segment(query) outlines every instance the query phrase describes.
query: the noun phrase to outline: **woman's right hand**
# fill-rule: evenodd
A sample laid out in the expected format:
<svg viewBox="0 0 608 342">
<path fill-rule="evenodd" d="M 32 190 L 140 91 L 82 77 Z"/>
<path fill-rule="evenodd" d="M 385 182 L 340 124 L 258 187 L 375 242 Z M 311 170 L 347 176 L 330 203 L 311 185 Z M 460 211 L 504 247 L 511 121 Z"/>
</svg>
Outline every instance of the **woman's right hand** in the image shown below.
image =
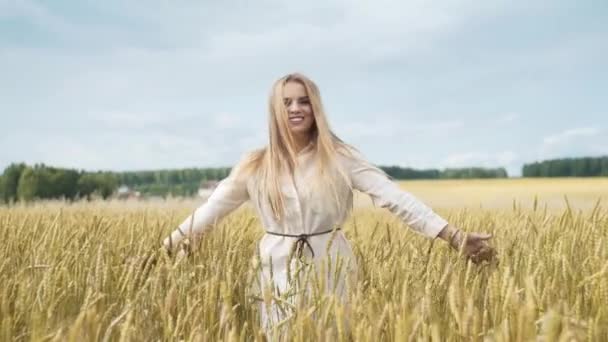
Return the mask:
<svg viewBox="0 0 608 342">
<path fill-rule="evenodd" d="M 175 256 L 175 261 L 179 261 L 191 254 L 190 244 L 188 240 L 184 240 L 177 245 L 170 246 L 164 241 L 161 248 L 171 259 Z"/>
</svg>

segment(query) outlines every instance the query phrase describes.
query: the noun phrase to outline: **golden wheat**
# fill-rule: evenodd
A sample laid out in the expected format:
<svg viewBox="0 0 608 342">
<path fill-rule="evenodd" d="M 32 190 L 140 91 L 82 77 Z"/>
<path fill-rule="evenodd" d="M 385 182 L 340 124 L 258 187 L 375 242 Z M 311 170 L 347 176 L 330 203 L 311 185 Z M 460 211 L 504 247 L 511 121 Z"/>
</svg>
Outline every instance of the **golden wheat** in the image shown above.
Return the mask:
<svg viewBox="0 0 608 342">
<path fill-rule="evenodd" d="M 593 205 L 568 197 L 561 208 L 548 209 L 541 197 L 547 194 L 530 191 L 526 202 L 519 199 L 497 208 L 480 208 L 468 198 L 466 205 L 437 208 L 438 212 L 452 223 L 468 231 L 485 231 L 495 233 L 493 243 L 499 252 L 500 264 L 477 266 L 467 262 L 443 243 L 430 241 L 413 233 L 385 210 L 359 206 L 343 227 L 358 258 L 360 273 L 349 311 L 331 296 L 316 296 L 283 325 L 294 341 L 325 340 L 391 341 L 416 340 L 445 341 L 608 340 L 608 212 L 596 198 Z M 249 207 L 245 206 L 227 217 L 201 241 L 200 249 L 189 258 L 177 263 L 158 252 L 159 241 L 196 205 L 190 201 L 173 200 L 159 203 L 115 202 L 74 203 L 48 202 L 0 208 L 0 341 L 84 341 L 227 340 L 232 341 L 263 340 L 264 333 L 259 329 L 257 308 L 248 288 L 255 279 L 255 247 L 263 232 Z M 349 315 L 350 328 L 341 324 L 343 315 Z M 148 262 L 150 255 L 158 257 L 156 265 Z M 267 293 L 257 300 L 270 300 L 271 293 Z"/>
</svg>

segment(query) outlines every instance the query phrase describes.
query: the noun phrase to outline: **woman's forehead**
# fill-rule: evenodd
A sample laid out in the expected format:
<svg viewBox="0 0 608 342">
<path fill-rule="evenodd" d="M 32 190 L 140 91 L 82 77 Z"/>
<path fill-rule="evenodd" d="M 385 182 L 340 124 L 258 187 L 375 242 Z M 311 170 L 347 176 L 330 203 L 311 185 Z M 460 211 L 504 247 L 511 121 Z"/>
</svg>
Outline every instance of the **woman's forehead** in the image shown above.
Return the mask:
<svg viewBox="0 0 608 342">
<path fill-rule="evenodd" d="M 286 98 L 295 98 L 304 97 L 308 96 L 306 89 L 302 83 L 298 82 L 290 81 L 292 82 L 287 82 L 283 88 L 283 97 Z"/>
</svg>

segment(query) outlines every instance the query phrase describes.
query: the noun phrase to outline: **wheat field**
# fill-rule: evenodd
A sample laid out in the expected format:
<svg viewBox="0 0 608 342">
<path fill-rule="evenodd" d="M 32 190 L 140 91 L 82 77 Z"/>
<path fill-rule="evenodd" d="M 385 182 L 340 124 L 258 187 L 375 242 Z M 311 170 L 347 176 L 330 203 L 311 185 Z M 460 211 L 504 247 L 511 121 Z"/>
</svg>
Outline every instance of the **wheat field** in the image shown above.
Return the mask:
<svg viewBox="0 0 608 342">
<path fill-rule="evenodd" d="M 348 313 L 332 296 L 318 296 L 286 323 L 290 340 L 299 341 L 530 341 L 608 341 L 608 213 L 604 197 L 608 192 L 608 179 L 576 179 L 429 181 L 403 182 L 402 186 L 423 200 L 449 221 L 467 231 L 492 232 L 499 257 L 499 264 L 472 265 L 441 241 L 430 241 L 412 232 L 386 210 L 370 207 L 365 195 L 357 194 L 357 207 L 343 228 L 357 256 L 360 269 L 359 281 L 352 293 L 352 308 Z M 43 202 L 0 207 L 0 341 L 264 341 L 264 336 L 258 325 L 259 314 L 247 289 L 254 276 L 256 243 L 264 232 L 249 206 L 243 206 L 225 218 L 205 236 L 197 253 L 178 262 L 158 252 L 159 242 L 198 205 L 201 201 L 175 199 L 153 202 L 128 202 L 114 201 L 85 203 Z M 337 323 L 344 314 L 350 315 L 350 331 Z M 146 262 L 151 254 L 157 257 L 157 263 Z"/>
</svg>

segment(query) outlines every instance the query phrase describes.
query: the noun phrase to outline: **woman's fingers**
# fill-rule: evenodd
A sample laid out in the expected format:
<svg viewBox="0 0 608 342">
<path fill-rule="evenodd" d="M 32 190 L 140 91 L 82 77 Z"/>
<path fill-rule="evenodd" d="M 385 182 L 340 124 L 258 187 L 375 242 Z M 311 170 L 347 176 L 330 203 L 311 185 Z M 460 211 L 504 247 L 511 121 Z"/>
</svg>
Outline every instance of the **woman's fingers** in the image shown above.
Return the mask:
<svg viewBox="0 0 608 342">
<path fill-rule="evenodd" d="M 477 264 L 484 260 L 489 261 L 494 258 L 495 254 L 496 256 L 496 251 L 492 247 L 485 245 L 478 249 L 474 252 L 469 255 L 470 259 L 476 264 Z"/>
<path fill-rule="evenodd" d="M 468 236 L 468 246 L 467 256 L 473 263 L 477 264 L 485 260 L 489 261 L 494 257 L 495 251 L 486 241 L 492 238 L 494 234 L 480 233 L 473 233 Z"/>
<path fill-rule="evenodd" d="M 471 233 L 465 233 L 458 247 L 455 248 L 462 250 L 465 256 L 474 263 L 477 264 L 485 260 L 489 261 L 493 260 L 497 253 L 493 247 L 489 245 L 487 241 L 494 237 L 492 233 L 477 233 L 473 232 Z"/>
<path fill-rule="evenodd" d="M 483 241 L 491 239 L 493 236 L 493 234 L 483 233 L 475 233 L 472 237 L 476 239 L 476 240 L 480 240 Z"/>
</svg>

